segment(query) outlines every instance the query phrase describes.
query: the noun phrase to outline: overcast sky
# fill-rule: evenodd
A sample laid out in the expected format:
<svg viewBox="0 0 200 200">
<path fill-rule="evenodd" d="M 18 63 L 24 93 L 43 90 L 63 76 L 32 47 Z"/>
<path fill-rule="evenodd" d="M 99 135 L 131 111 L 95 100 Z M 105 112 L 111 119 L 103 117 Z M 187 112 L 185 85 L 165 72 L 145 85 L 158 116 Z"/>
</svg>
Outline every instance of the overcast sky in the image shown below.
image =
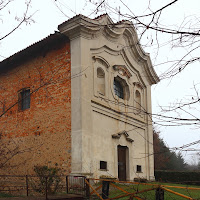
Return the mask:
<svg viewBox="0 0 200 200">
<path fill-rule="evenodd" d="M 57 0 L 56 3 L 52 0 L 32 0 L 31 8 L 30 8 L 29 13 L 35 13 L 32 17 L 34 22 L 30 21 L 30 25 L 23 25 L 11 35 L 0 42 L 0 61 L 22 49 L 42 39 L 57 30 L 57 26 L 75 15 L 80 13 L 91 17 L 95 17 L 94 8 L 89 2 L 82 0 Z M 178 75 L 172 79 L 167 79 L 163 80 L 155 86 L 152 87 L 152 96 L 153 112 L 156 113 L 160 112 L 160 106 L 167 106 L 175 102 L 183 101 L 187 99 L 191 99 L 195 95 L 194 84 L 199 88 L 200 81 L 199 77 L 200 71 L 199 62 L 190 66 Z M 184 19 L 200 17 L 199 14 L 200 0 L 179 0 L 176 4 L 165 11 L 162 16 L 161 22 L 171 26 L 169 27 L 175 26 Z M 161 132 L 161 136 L 170 147 L 178 147 L 183 145 L 200 139 L 199 129 L 190 126 L 178 127 L 165 127 L 163 126 L 158 128 Z M 155 66 L 156 72 L 160 75 L 169 67 L 169 63 L 165 65 L 156 65 L 173 58 L 174 60 L 179 58 L 179 53 L 187 51 L 184 49 L 175 50 L 168 46 L 158 50 L 158 45 L 153 45 L 150 47 L 144 49 L 151 54 L 152 62 Z M 16 22 L 13 18 L 16 16 L 21 17 L 25 9 L 24 0 L 15 0 L 15 2 L 10 4 L 9 9 L 4 9 L 0 14 L 0 34 L 3 35 L 14 27 Z M 140 3 L 130 0 L 124 0 L 123 2 L 136 14 L 141 15 L 150 11 L 147 9 L 149 1 L 151 9 L 157 9 L 171 1 L 163 0 L 140 0 Z M 119 0 L 110 1 L 113 8 L 120 9 L 120 11 L 125 13 L 126 9 L 123 4 L 119 4 Z M 110 9 L 106 10 L 114 21 L 121 20 L 124 18 L 113 14 Z M 199 107 L 196 106 L 197 110 L 191 110 L 196 117 L 199 118 Z M 184 152 L 183 154 L 189 162 L 191 152 L 189 153 Z M 55 6 L 57 5 L 60 7 L 64 13 L 64 14 Z M 163 39 L 169 37 L 163 35 Z M 200 145 L 194 147 L 200 149 Z M 144 39 L 148 40 L 146 35 Z M 195 26 L 189 19 L 191 24 Z M 102 13 L 97 13 L 98 15 Z"/>
</svg>

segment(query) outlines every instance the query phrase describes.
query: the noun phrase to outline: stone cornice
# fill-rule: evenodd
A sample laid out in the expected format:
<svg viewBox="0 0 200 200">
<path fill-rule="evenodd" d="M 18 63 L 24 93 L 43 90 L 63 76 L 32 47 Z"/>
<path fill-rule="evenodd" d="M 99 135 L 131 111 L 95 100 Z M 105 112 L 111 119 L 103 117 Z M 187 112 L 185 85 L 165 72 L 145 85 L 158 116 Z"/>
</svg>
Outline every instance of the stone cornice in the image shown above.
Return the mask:
<svg viewBox="0 0 200 200">
<path fill-rule="evenodd" d="M 133 125 L 138 128 L 141 129 L 145 130 L 145 126 L 144 124 L 146 123 L 145 119 L 141 118 L 138 118 L 137 115 L 129 114 L 124 114 L 123 109 L 121 113 L 121 111 L 117 111 L 115 106 L 109 105 L 111 104 L 106 103 L 107 100 L 103 98 L 100 99 L 102 100 L 97 100 L 97 98 L 91 100 L 92 106 L 93 111 L 100 113 L 109 117 L 113 118 L 131 125 Z M 103 100 L 105 101 L 102 101 Z"/>
<path fill-rule="evenodd" d="M 81 37 L 80 36 L 84 37 L 89 38 L 93 37 L 99 33 L 101 29 L 101 24 L 93 22 L 92 20 L 82 15 L 78 15 L 73 18 L 69 20 L 58 26 L 59 31 L 64 34 L 68 36 L 70 39 L 71 40 L 77 37 Z"/>
</svg>

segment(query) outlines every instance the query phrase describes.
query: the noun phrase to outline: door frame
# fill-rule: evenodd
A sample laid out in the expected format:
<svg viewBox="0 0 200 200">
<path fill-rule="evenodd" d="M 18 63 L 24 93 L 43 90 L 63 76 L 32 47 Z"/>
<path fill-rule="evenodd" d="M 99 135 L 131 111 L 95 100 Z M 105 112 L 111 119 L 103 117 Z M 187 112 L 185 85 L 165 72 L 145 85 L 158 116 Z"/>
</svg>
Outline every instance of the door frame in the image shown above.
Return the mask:
<svg viewBox="0 0 200 200">
<path fill-rule="evenodd" d="M 119 154 L 119 150 L 118 149 L 121 148 L 125 149 L 125 169 L 126 167 L 125 172 L 125 180 L 123 181 L 126 181 L 129 176 L 128 177 L 129 169 L 129 150 L 128 146 L 123 146 L 119 144 L 120 145 L 117 145 L 117 174 L 119 179 L 119 166 L 118 168 L 119 156 L 118 158 Z"/>
</svg>

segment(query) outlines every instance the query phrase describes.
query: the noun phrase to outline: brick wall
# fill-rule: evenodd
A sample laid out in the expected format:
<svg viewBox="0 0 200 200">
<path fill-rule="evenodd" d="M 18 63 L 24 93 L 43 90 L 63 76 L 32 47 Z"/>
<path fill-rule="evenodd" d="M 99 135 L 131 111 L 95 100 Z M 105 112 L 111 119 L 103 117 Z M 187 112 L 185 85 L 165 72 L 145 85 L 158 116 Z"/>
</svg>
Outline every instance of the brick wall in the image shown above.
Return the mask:
<svg viewBox="0 0 200 200">
<path fill-rule="evenodd" d="M 0 119 L 0 132 L 1 136 L 0 141 L 0 164 L 7 160 L 5 167 L 0 166 L 0 173 L 9 174 L 33 174 L 33 166 L 38 165 L 46 165 L 50 167 L 59 166 L 65 174 L 70 173 L 71 161 L 71 83 L 70 48 L 70 42 L 64 42 L 56 48 L 44 52 L 39 55 L 33 55 L 23 63 L 0 74 L 0 115 L 10 107 L 13 106 L 10 110 L 5 113 Z M 17 100 L 18 102 L 18 92 L 24 88 L 30 88 L 31 95 L 30 108 L 23 111 L 19 110 Z M 6 145 L 8 149 L 4 148 Z"/>
</svg>

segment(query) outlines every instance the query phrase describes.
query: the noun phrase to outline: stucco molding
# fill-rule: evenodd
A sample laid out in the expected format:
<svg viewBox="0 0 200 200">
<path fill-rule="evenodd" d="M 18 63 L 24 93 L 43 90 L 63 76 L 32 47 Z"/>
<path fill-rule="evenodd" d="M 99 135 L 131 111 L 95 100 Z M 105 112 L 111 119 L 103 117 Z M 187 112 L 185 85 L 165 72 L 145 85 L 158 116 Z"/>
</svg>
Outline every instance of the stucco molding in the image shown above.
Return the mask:
<svg viewBox="0 0 200 200">
<path fill-rule="evenodd" d="M 97 56 L 104 52 L 105 52 L 110 55 L 117 56 L 121 54 L 121 50 L 118 50 L 112 49 L 106 45 L 104 45 L 98 48 L 92 48 L 90 49 L 93 55 L 93 56 Z"/>
<path fill-rule="evenodd" d="M 117 70 L 119 74 L 123 76 L 127 76 L 125 77 L 130 78 L 132 75 L 129 71 L 125 65 L 114 65 L 113 68 L 116 72 Z"/>
<path fill-rule="evenodd" d="M 140 82 L 133 82 L 133 85 L 141 89 L 142 90 L 146 89 L 145 88 Z"/>
<path fill-rule="evenodd" d="M 105 38 L 114 42 L 119 40 L 123 37 L 126 41 L 127 45 L 126 46 L 122 46 L 122 50 L 129 46 L 128 51 L 130 51 L 133 57 L 137 59 L 144 68 L 146 72 L 151 85 L 157 83 L 159 79 L 152 65 L 149 54 L 144 52 L 139 42 L 136 31 L 132 23 L 128 21 L 123 21 L 116 23 L 113 22 L 108 15 L 103 15 L 102 17 L 95 19 L 91 19 L 82 15 L 78 15 L 73 18 L 69 20 L 58 26 L 59 31 L 64 34 L 68 36 L 71 40 L 77 37 L 82 37 L 90 39 L 98 38 L 100 35 L 104 35 Z"/>
<path fill-rule="evenodd" d="M 130 138 L 128 133 L 124 130 L 125 131 L 122 131 L 116 134 L 113 134 L 112 137 L 114 139 L 120 139 L 121 136 L 124 135 L 127 141 L 131 143 L 135 142 L 134 141 L 134 140 Z"/>
<path fill-rule="evenodd" d="M 116 41 L 120 39 L 121 36 L 122 38 L 123 34 L 123 33 L 125 29 L 122 24 L 115 24 L 109 25 L 110 24 L 106 25 L 103 31 L 104 36 L 109 40 L 114 41 Z"/>
<path fill-rule="evenodd" d="M 127 52 L 128 51 L 126 51 L 123 49 L 122 48 L 121 55 L 122 56 L 124 61 L 126 62 L 126 66 L 129 66 L 130 71 L 131 69 L 132 74 L 134 73 L 137 78 L 137 79 L 144 88 L 146 87 L 145 83 L 142 77 L 141 78 L 141 73 L 139 72 L 131 61 L 130 55 L 129 57 Z M 129 81 L 131 81 L 128 83 L 132 84 L 131 79 L 130 77 Z M 134 58 L 135 61 L 138 61 L 136 60 L 138 59 Z"/>
<path fill-rule="evenodd" d="M 92 57 L 95 62 L 97 61 L 98 62 L 107 68 L 111 67 L 110 66 L 110 65 L 105 58 L 104 58 L 101 56 L 96 55 L 92 56 Z"/>
<path fill-rule="evenodd" d="M 144 119 L 142 118 L 137 117 L 136 115 L 124 114 L 124 110 L 123 109 L 120 111 L 116 111 L 116 108 L 107 102 L 101 101 L 105 98 L 101 98 L 103 99 L 99 101 L 98 101 L 95 99 L 91 101 L 92 105 L 92 109 L 93 111 L 101 114 L 108 117 L 122 122 L 133 126 L 139 129 L 145 130 L 146 128 Z"/>
<path fill-rule="evenodd" d="M 159 82 L 159 78 L 156 73 L 153 67 L 151 62 L 150 55 L 147 53 L 145 53 L 140 44 L 138 39 L 137 34 L 134 27 L 132 23 L 128 22 L 124 22 L 128 24 L 129 24 L 129 28 L 126 28 L 123 34 L 124 34 L 124 36 L 128 42 L 130 48 L 131 54 L 135 60 L 136 57 L 139 64 L 140 63 L 141 66 L 142 64 L 144 68 L 148 78 L 151 84 L 157 84 L 155 83 Z"/>
</svg>

